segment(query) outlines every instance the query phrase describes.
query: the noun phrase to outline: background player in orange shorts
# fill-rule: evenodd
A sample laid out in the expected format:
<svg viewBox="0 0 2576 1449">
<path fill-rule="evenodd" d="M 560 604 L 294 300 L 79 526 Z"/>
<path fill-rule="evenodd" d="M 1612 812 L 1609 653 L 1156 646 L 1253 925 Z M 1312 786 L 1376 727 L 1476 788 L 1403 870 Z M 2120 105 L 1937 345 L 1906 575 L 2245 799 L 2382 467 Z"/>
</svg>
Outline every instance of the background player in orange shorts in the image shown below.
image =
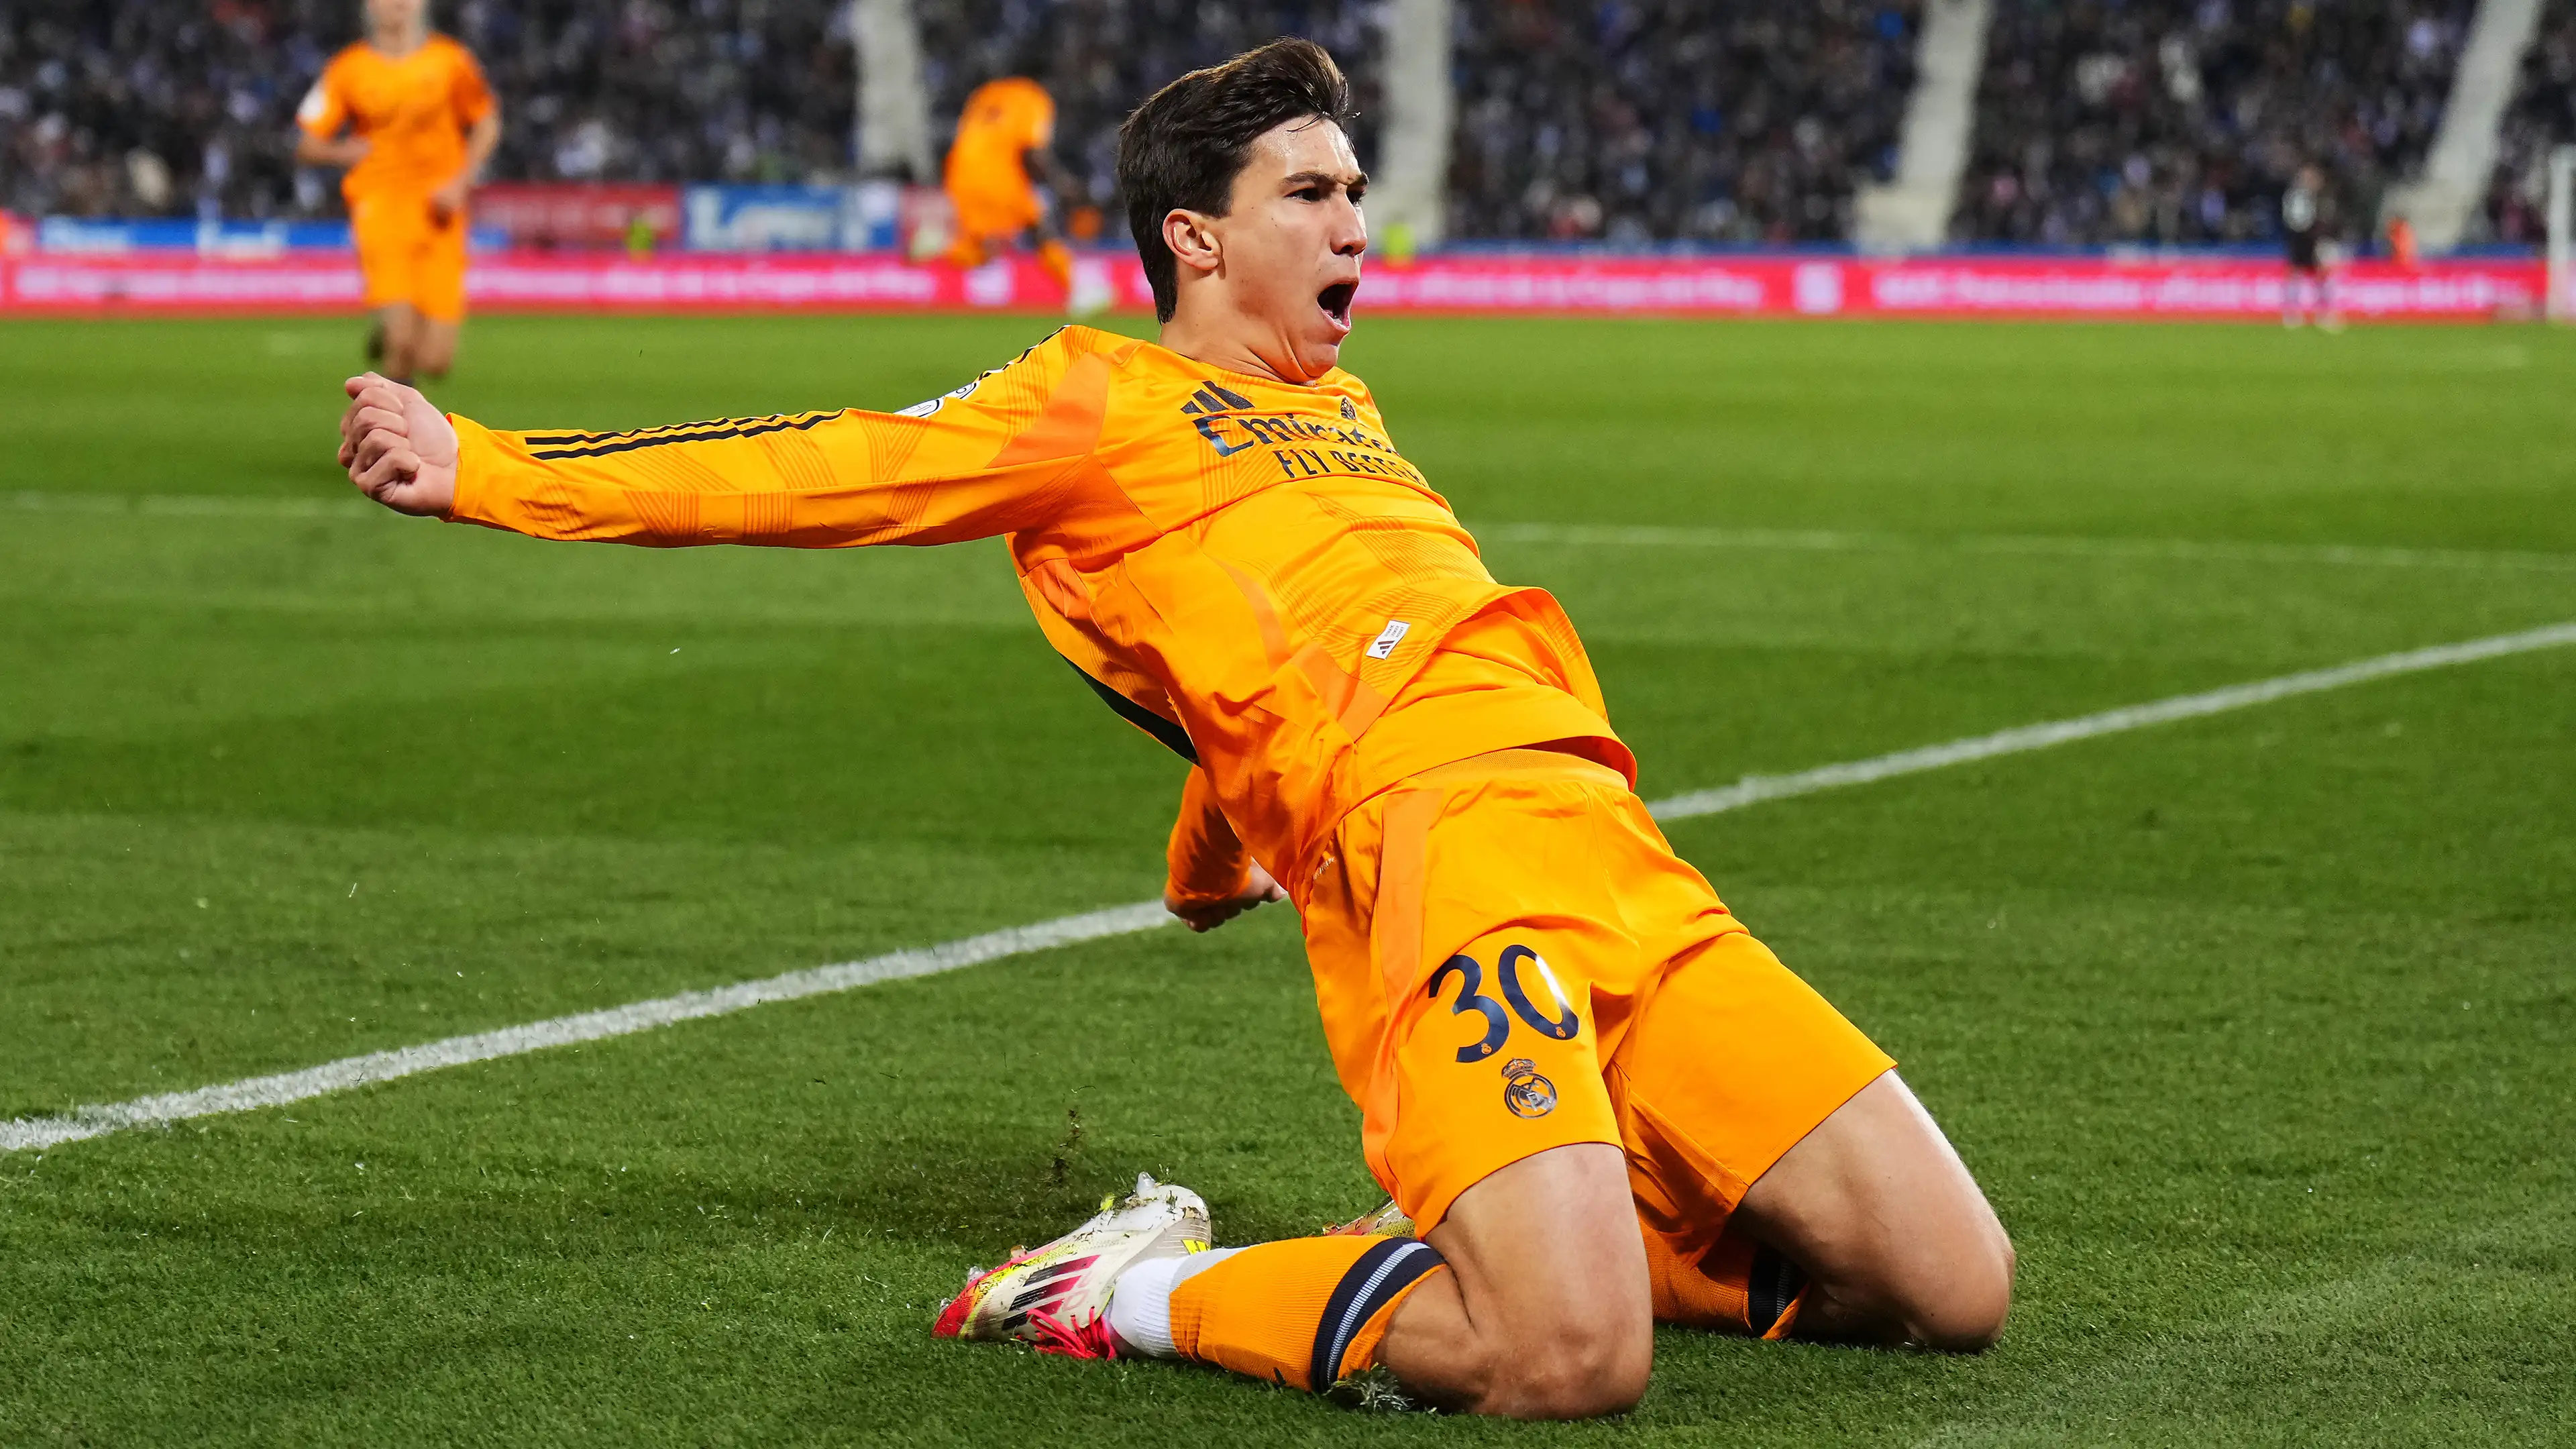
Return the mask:
<svg viewBox="0 0 2576 1449">
<path fill-rule="evenodd" d="M 442 377 L 452 363 L 465 306 L 469 191 L 500 138 L 499 112 L 478 63 L 456 40 L 428 31 L 425 0 L 365 0 L 368 37 L 333 57 L 299 108 L 299 162 L 347 167 L 342 185 L 365 283 L 366 305 L 378 314 L 378 327 L 370 349 L 394 378 Z"/>
<path fill-rule="evenodd" d="M 1337 366 L 1367 243 L 1344 78 L 1318 46 L 1281 40 L 1166 86 L 1122 130 L 1118 175 L 1163 327 L 1160 344 L 1069 326 L 983 378 L 898 414 L 820 412 L 609 433 L 489 430 L 376 377 L 351 378 L 340 460 L 358 486 L 391 508 L 557 539 L 830 547 L 1004 537 L 1042 632 L 1115 711 L 1192 762 L 1169 852 L 1168 906 L 1197 928 L 1282 897 L 1299 910 L 1329 1047 L 1362 1117 L 1363 1155 L 1419 1236 L 1358 1230 L 1218 1250 L 1203 1201 L 1151 1179 L 1070 1234 L 970 1278 L 933 1326 L 943 1337 L 1028 1339 L 1055 1353 L 1185 1357 L 1316 1392 L 1381 1372 L 1419 1399 L 1468 1411 L 1546 1418 L 1621 1412 L 1644 1393 L 1659 1320 L 1743 1334 L 1980 1349 L 2002 1332 L 2015 1272 L 2011 1247 L 1979 1189 L 1886 1055 L 1754 939 L 1658 832 L 1574 628 L 1545 591 L 1495 582 L 1446 503 L 1395 447 L 1369 388 Z"/>
<path fill-rule="evenodd" d="M 944 184 L 954 216 L 955 232 L 943 257 L 958 267 L 981 266 L 996 249 L 1011 247 L 1032 231 L 1038 236 L 1037 253 L 1050 274 L 1070 293 L 1073 282 L 1072 258 L 1037 188 L 1043 182 L 1060 198 L 1067 194 L 1071 178 L 1051 152 L 1056 111 L 1053 100 L 1039 83 L 1023 76 L 1008 76 L 983 83 L 966 100 L 945 165 Z"/>
</svg>

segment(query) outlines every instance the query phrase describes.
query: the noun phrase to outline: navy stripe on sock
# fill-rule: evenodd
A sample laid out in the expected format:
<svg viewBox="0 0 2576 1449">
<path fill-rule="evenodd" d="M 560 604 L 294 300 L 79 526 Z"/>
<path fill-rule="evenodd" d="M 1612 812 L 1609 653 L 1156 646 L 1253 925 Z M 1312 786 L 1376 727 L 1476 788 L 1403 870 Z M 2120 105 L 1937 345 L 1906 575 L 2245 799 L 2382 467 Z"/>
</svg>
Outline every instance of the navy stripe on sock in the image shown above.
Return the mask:
<svg viewBox="0 0 2576 1449">
<path fill-rule="evenodd" d="M 1309 1390 L 1320 1393 L 1330 1389 L 1338 1379 L 1340 1363 L 1360 1329 L 1392 1299 L 1432 1269 L 1445 1265 L 1441 1255 L 1428 1245 L 1409 1238 L 1388 1238 L 1371 1247 L 1345 1272 L 1328 1301 L 1317 1331 L 1309 1373 Z"/>
<path fill-rule="evenodd" d="M 1806 1281 L 1803 1272 L 1775 1251 L 1765 1246 L 1757 1249 L 1750 1267 L 1748 1290 L 1748 1322 L 1753 1335 L 1766 1335 L 1804 1288 Z"/>
</svg>

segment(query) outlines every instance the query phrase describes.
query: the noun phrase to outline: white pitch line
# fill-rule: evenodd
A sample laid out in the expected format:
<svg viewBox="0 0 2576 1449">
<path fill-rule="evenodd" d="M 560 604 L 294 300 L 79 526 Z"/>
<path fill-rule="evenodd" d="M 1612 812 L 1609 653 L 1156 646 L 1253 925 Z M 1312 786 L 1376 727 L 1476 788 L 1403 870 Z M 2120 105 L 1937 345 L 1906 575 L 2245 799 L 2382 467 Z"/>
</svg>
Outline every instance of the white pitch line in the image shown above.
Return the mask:
<svg viewBox="0 0 2576 1449">
<path fill-rule="evenodd" d="M 126 1129 L 294 1103 L 325 1094 L 449 1067 L 640 1032 L 675 1023 L 892 980 L 929 975 L 1085 941 L 1143 932 L 1172 922 L 1159 902 L 1145 902 L 868 958 L 335 1061 L 307 1069 L 108 1105 L 80 1107 L 63 1116 L 16 1119 L 0 1124 L 0 1152 L 42 1148 Z M 1677 796 L 1648 807 L 1659 820 L 1696 818 L 1760 803 L 2229 711 L 2383 678 L 2576 644 L 2576 621 L 2411 651 L 1784 775 L 1747 777 L 1730 786 Z"/>
<path fill-rule="evenodd" d="M 2032 535 L 1971 535 L 1945 536 L 1829 530 L 1726 529 L 1538 523 L 1501 523 L 1476 526 L 1473 531 L 1481 541 L 1586 546 L 1826 552 L 1962 552 L 1983 554 L 2376 567 L 2483 569 L 2544 572 L 2576 572 L 2576 553 L 2261 543 L 2257 542 Z"/>
<path fill-rule="evenodd" d="M 138 1126 L 163 1125 L 191 1118 L 290 1104 L 329 1093 L 449 1067 L 641 1032 L 686 1020 L 730 1014 L 760 1005 L 837 992 L 880 982 L 928 975 L 1097 938 L 1138 932 L 1173 921 L 1159 901 L 1094 912 L 782 975 L 334 1061 L 306 1069 L 104 1106 L 84 1106 L 62 1117 L 19 1119 L 0 1124 L 0 1152 L 40 1148 Z"/>
<path fill-rule="evenodd" d="M 2374 680 L 2576 643 L 2576 621 L 2481 639 L 2419 649 L 2062 720 L 2012 728 L 1985 735 L 1777 776 L 1748 776 L 1729 786 L 1693 792 L 1649 805 L 1658 820 L 1684 819 L 1724 812 L 1760 802 L 1870 782 L 2182 720 L 2206 716 Z"/>
</svg>

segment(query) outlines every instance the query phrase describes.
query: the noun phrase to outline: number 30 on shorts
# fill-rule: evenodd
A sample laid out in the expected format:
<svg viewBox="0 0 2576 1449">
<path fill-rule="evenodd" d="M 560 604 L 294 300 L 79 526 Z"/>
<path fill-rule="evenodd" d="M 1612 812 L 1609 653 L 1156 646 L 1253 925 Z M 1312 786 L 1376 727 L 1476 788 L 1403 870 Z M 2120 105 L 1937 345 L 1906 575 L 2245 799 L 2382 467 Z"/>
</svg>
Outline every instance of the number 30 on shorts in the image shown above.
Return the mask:
<svg viewBox="0 0 2576 1449">
<path fill-rule="evenodd" d="M 1510 1034 L 1513 1016 L 1548 1039 L 1572 1040 L 1580 1030 L 1580 1017 L 1544 958 L 1524 945 L 1507 945 L 1496 962 L 1496 974 L 1504 1002 L 1483 994 L 1484 967 L 1465 953 L 1450 957 L 1430 979 L 1425 994 L 1437 1000 L 1447 979 L 1454 974 L 1460 978 L 1459 992 L 1451 1005 L 1452 1015 L 1482 1014 L 1487 1026 L 1482 1038 L 1456 1050 L 1456 1060 L 1462 1063 L 1478 1062 L 1499 1052 Z M 1520 973 L 1524 963 L 1534 968 L 1558 1013 L 1552 1018 L 1541 1014 L 1528 996 Z"/>
</svg>

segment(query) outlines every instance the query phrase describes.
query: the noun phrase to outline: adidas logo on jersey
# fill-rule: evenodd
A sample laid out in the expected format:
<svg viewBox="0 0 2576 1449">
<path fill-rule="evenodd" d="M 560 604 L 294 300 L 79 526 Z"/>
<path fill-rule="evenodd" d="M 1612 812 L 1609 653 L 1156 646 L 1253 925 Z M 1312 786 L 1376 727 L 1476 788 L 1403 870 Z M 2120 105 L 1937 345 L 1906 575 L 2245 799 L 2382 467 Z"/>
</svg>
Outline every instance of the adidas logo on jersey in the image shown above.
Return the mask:
<svg viewBox="0 0 2576 1449">
<path fill-rule="evenodd" d="M 1181 409 L 1185 414 L 1204 415 L 1237 410 L 1251 410 L 1254 406 L 1251 400 L 1212 382 L 1203 382 L 1200 388 Z"/>
</svg>

